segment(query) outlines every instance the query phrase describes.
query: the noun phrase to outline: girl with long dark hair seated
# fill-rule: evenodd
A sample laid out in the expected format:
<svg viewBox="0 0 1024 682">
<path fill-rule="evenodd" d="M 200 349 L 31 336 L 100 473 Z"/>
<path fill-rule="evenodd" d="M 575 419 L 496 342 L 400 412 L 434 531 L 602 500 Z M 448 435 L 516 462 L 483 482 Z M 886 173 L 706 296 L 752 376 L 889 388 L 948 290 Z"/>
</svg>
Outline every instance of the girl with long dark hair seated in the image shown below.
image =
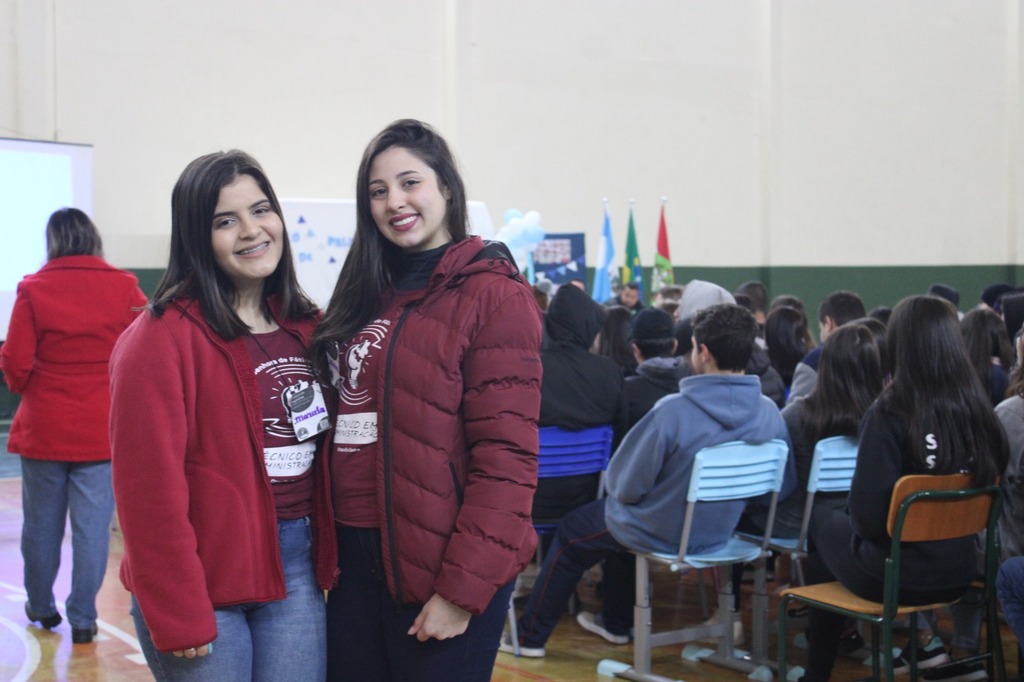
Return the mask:
<svg viewBox="0 0 1024 682">
<path fill-rule="evenodd" d="M 955 309 L 946 301 L 930 296 L 914 296 L 903 300 L 894 308 L 887 332 L 893 379 L 864 417 L 857 461 L 847 511 L 824 510 L 812 518 L 811 539 L 816 549 L 807 560 L 807 583 L 837 580 L 860 597 L 877 601 L 882 599 L 884 564 L 891 544 L 886 527 L 892 490 L 898 478 L 913 474 L 937 475 L 970 473 L 976 486 L 990 485 L 1002 472 L 1008 457 L 1006 437 L 967 356 Z M 911 605 L 955 600 L 965 593 L 976 574 L 974 537 L 937 542 L 906 543 L 902 555 L 904 581 L 900 586 L 900 601 Z M 844 623 L 843 615 L 810 608 L 808 635 L 809 650 L 804 682 L 824 682 L 830 676 Z"/>
</svg>

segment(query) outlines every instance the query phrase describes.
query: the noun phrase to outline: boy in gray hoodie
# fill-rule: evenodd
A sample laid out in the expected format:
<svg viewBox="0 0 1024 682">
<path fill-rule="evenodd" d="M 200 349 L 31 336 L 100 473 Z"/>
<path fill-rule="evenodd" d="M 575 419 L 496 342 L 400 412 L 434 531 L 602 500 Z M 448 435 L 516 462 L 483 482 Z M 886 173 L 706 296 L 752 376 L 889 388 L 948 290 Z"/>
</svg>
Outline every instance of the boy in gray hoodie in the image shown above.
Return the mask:
<svg viewBox="0 0 1024 682">
<path fill-rule="evenodd" d="M 775 404 L 761 394 L 758 377 L 743 375 L 758 329 L 750 312 L 733 304 L 718 304 L 694 315 L 692 364 L 697 375 L 681 379 L 679 391 L 664 398 L 628 432 L 611 461 L 606 477 L 607 497 L 579 508 L 564 518 L 518 624 L 522 656 L 544 657 L 544 646 L 584 571 L 599 561 L 630 550 L 676 553 L 682 529 L 682 510 L 696 452 L 705 447 L 735 440 L 762 442 L 776 438 L 788 441 L 788 432 Z M 609 561 L 605 574 L 602 614 L 580 613 L 577 619 L 581 626 L 615 644 L 628 644 L 632 617 L 633 593 L 631 561 Z M 696 511 L 688 551 L 715 550 L 730 538 L 746 502 L 700 503 Z M 788 462 L 780 500 L 792 491 L 797 480 L 792 462 Z M 500 644 L 501 651 L 512 652 L 512 642 L 507 639 Z"/>
</svg>

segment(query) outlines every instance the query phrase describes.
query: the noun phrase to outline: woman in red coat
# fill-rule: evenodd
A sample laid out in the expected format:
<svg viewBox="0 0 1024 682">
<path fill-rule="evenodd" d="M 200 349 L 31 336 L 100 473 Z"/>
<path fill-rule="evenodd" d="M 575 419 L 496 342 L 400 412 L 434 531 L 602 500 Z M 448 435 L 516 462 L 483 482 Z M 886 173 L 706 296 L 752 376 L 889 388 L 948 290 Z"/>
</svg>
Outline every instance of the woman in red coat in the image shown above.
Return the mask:
<svg viewBox="0 0 1024 682">
<path fill-rule="evenodd" d="M 8 388 L 23 396 L 11 427 L 8 449 L 22 456 L 24 525 L 22 533 L 27 617 L 49 629 L 62 623 L 53 594 L 67 514 L 71 516 L 73 556 L 71 595 L 65 604 L 74 643 L 90 643 L 96 631 L 96 595 L 102 583 L 107 563 L 110 521 L 113 509 L 108 423 L 110 403 L 108 363 L 115 341 L 147 302 L 134 275 L 112 267 L 103 260 L 101 236 L 88 216 L 79 209 L 65 208 L 52 213 L 46 229 L 48 263 L 20 283 L 6 340 L 0 348 L 0 363 Z"/>
</svg>

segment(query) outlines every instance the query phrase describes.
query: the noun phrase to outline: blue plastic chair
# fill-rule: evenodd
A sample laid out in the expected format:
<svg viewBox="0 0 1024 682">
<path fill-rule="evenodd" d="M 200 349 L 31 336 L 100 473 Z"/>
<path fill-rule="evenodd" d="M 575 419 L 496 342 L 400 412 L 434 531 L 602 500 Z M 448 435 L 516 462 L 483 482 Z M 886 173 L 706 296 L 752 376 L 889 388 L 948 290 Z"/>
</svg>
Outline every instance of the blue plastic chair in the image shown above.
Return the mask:
<svg viewBox="0 0 1024 682">
<path fill-rule="evenodd" d="M 687 496 L 682 534 L 678 554 L 636 553 L 636 598 L 634 614 L 634 662 L 632 666 L 607 658 L 598 664 L 598 674 L 655 682 L 665 678 L 651 674 L 651 651 L 652 647 L 695 641 L 712 637 L 719 638 L 720 650 L 701 657 L 734 669 L 750 673 L 767 660 L 766 632 L 768 623 L 754 622 L 755 653 L 749 661 L 734 658 L 731 580 L 721 580 L 718 611 L 721 621 L 715 624 L 691 626 L 675 630 L 653 633 L 649 570 L 651 563 L 665 564 L 673 571 L 729 566 L 736 563 L 764 562 L 768 555 L 767 546 L 789 450 L 787 443 L 777 439 L 761 443 L 731 442 L 704 448 L 696 454 Z M 771 493 L 766 533 L 758 542 L 735 534 L 724 547 L 712 552 L 697 554 L 685 553 L 697 503 L 756 498 Z M 767 614 L 767 594 L 763 583 L 755 599 L 764 599 L 765 605 L 761 612 Z"/>
<path fill-rule="evenodd" d="M 602 497 L 604 492 L 603 477 L 611 455 L 613 430 L 611 425 L 604 425 L 576 431 L 571 431 L 553 426 L 539 427 L 538 479 L 591 474 L 603 474 L 597 490 L 597 498 Z M 534 527 L 539 534 L 550 534 L 557 530 L 558 522 L 542 524 L 535 523 Z"/>
<path fill-rule="evenodd" d="M 801 561 L 807 557 L 807 534 L 815 497 L 817 493 L 828 493 L 849 492 L 857 459 L 858 443 L 856 439 L 848 436 L 836 436 L 820 440 L 816 443 L 806 489 L 807 493 L 801 524 L 800 532 L 797 538 L 770 537 L 768 548 L 773 551 L 789 555 L 795 572 L 797 585 L 805 585 Z"/>
<path fill-rule="evenodd" d="M 576 431 L 572 431 L 553 426 L 539 427 L 538 479 L 600 473 L 601 477 L 598 484 L 596 498 L 600 499 L 604 493 L 604 474 L 611 456 L 613 429 L 609 424 Z M 509 626 L 515 657 L 520 655 L 515 609 L 510 600 L 509 613 Z M 538 534 L 553 534 L 558 528 L 558 522 L 533 524 Z M 539 544 L 537 558 L 539 565 L 541 557 Z"/>
</svg>

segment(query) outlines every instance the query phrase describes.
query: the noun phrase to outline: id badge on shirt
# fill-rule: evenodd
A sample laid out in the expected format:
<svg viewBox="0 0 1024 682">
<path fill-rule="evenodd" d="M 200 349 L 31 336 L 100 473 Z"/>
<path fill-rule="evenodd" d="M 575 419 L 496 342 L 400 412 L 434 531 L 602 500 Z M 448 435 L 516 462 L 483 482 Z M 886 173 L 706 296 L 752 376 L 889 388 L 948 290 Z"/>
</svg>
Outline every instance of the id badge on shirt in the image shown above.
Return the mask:
<svg viewBox="0 0 1024 682">
<path fill-rule="evenodd" d="M 283 401 L 291 422 L 296 438 L 300 441 L 305 441 L 329 429 L 329 420 L 321 388 L 317 382 L 300 381 L 284 389 Z"/>
</svg>

